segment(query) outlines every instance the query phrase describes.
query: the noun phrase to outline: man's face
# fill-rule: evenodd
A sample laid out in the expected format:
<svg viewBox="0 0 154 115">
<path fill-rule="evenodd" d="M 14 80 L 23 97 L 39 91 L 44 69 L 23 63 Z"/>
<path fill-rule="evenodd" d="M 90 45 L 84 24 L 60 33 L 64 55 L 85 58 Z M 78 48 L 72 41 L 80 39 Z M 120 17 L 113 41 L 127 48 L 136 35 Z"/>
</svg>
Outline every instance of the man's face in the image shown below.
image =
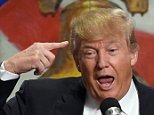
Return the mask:
<svg viewBox="0 0 154 115">
<path fill-rule="evenodd" d="M 135 53 L 131 53 L 125 38 L 124 37 L 119 35 L 120 36 L 112 37 L 114 36 L 107 37 L 103 37 L 102 36 L 100 40 L 90 41 L 82 40 L 80 46 L 78 54 L 78 58 L 76 55 L 76 61 L 79 66 L 79 71 L 81 72 L 85 82 L 85 84 L 87 88 L 95 99 L 101 101 L 108 97 L 113 97 L 119 100 L 120 99 L 126 94 L 130 86 L 131 81 L 132 77 L 132 65 L 133 67 L 137 60 L 137 52 Z"/>
</svg>

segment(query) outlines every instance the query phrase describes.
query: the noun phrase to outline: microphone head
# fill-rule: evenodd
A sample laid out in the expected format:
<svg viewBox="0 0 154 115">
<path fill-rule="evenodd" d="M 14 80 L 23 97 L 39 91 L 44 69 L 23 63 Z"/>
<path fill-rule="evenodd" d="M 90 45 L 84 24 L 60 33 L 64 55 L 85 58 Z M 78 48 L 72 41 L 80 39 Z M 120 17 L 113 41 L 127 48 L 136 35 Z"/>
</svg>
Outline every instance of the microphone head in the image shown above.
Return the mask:
<svg viewBox="0 0 154 115">
<path fill-rule="evenodd" d="M 120 108 L 119 109 L 121 112 L 121 107 L 118 101 L 119 100 L 117 100 L 114 98 L 111 97 L 109 98 L 104 99 L 100 106 L 101 111 L 103 115 L 107 115 L 105 114 L 108 109 L 112 107 Z"/>
</svg>

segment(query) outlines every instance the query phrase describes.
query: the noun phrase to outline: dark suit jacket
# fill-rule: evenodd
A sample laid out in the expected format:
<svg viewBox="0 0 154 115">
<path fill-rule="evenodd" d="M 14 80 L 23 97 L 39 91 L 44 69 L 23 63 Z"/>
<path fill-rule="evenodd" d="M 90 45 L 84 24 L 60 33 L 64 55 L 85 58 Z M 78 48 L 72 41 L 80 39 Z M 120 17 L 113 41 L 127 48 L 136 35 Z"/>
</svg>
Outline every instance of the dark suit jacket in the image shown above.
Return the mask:
<svg viewBox="0 0 154 115">
<path fill-rule="evenodd" d="M 0 108 L 4 105 L 7 98 L 9 96 L 13 89 L 15 85 L 18 80 L 17 78 L 16 80 L 2 81 L 0 79 Z"/>
<path fill-rule="evenodd" d="M 24 83 L 19 91 L 20 92 L 17 92 L 15 97 L 5 104 L 2 110 L 1 111 L 0 115 L 82 115 L 84 106 L 86 91 L 83 85 L 81 78 L 69 78 L 65 79 L 58 79 L 60 80 L 47 79 L 31 80 L 24 82 Z M 139 96 L 140 110 L 140 115 L 153 115 L 154 103 L 154 90 L 150 88 L 143 85 L 136 80 L 134 80 L 138 91 Z"/>
</svg>

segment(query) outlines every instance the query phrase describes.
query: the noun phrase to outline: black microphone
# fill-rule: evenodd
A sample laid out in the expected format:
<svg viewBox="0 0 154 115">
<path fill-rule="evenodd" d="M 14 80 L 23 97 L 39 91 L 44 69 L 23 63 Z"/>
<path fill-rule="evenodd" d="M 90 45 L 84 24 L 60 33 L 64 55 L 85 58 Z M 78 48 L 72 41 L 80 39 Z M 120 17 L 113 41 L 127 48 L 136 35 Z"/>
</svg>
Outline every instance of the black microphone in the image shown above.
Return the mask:
<svg viewBox="0 0 154 115">
<path fill-rule="evenodd" d="M 119 100 L 117 100 L 114 98 L 110 98 L 112 97 L 104 99 L 100 106 L 100 109 L 103 115 L 126 115 L 122 110 L 120 105 L 118 101 Z"/>
</svg>

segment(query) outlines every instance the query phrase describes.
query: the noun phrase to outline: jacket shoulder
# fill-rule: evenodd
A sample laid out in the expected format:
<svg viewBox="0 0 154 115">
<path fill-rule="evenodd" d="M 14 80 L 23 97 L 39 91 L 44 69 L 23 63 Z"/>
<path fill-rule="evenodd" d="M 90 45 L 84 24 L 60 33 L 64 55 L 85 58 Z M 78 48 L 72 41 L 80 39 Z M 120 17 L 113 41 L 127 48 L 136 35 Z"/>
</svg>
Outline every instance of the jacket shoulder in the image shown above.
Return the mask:
<svg viewBox="0 0 154 115">
<path fill-rule="evenodd" d="M 81 83 L 80 85 L 81 78 L 77 78 L 73 77 L 75 78 L 70 78 L 54 79 L 48 78 L 44 79 L 30 80 L 25 81 L 22 85 L 19 91 L 20 92 L 25 93 L 23 94 L 27 94 L 28 92 L 28 96 L 34 97 L 33 96 L 47 97 L 51 96 L 52 97 L 59 95 L 58 94 L 60 95 L 64 93 L 70 91 L 68 90 L 77 89 L 79 86 L 80 88 Z"/>
<path fill-rule="evenodd" d="M 149 115 L 153 113 L 154 101 L 153 96 L 154 98 L 154 88 L 151 87 L 139 82 L 136 80 L 134 80 L 135 82 L 136 87 L 138 91 L 139 100 L 140 106 L 140 111 L 141 115 Z"/>
</svg>

